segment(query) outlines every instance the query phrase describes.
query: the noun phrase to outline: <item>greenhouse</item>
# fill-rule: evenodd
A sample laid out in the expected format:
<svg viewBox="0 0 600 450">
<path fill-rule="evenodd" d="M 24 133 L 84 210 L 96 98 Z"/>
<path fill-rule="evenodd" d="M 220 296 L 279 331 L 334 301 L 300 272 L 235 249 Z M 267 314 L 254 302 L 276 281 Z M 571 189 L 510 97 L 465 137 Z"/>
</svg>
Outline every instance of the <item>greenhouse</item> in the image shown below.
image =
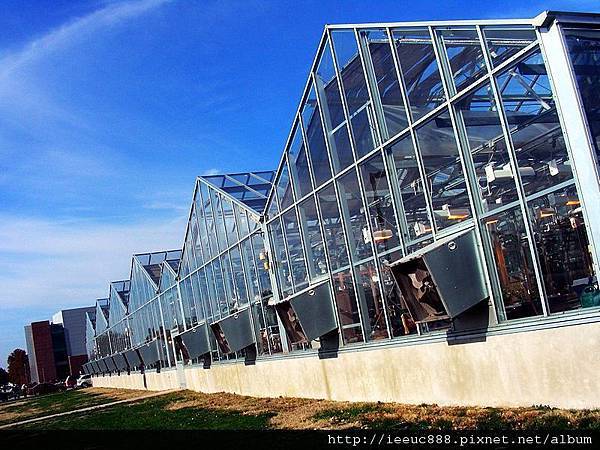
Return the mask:
<svg viewBox="0 0 600 450">
<path fill-rule="evenodd" d="M 600 254 L 600 14 L 546 12 L 532 19 L 337 25 L 326 26 L 276 170 L 198 176 L 181 250 L 133 255 L 129 280 L 110 283 L 108 299 L 98 300 L 95 314 L 88 314 L 87 342 L 90 361 L 84 368 L 99 385 L 162 389 L 181 387 L 262 395 L 289 395 L 343 399 L 492 404 L 502 402 L 600 407 L 598 390 L 587 384 L 600 364 L 580 359 L 600 343 L 600 294 L 597 277 Z M 511 392 L 510 384 L 555 386 L 535 393 Z M 454 372 L 455 380 L 438 380 L 439 370 Z M 576 375 L 588 381 L 576 396 Z M 459 383 L 478 386 L 465 394 Z"/>
</svg>

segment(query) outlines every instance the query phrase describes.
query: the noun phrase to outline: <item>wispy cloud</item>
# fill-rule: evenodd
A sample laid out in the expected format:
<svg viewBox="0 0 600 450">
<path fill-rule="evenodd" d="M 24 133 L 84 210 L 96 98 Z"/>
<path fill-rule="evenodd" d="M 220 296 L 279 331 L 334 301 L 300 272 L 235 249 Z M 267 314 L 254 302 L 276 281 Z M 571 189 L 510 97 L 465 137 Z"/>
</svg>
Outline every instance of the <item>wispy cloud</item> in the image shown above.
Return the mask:
<svg viewBox="0 0 600 450">
<path fill-rule="evenodd" d="M 13 126 L 25 128 L 32 123 L 44 125 L 44 119 L 49 117 L 79 128 L 87 127 L 81 116 L 51 96 L 39 87 L 40 74 L 36 67 L 52 56 L 57 54 L 100 31 L 141 15 L 166 3 L 171 0 L 138 0 L 108 4 L 94 12 L 66 23 L 27 43 L 17 50 L 4 54 L 0 59 L 0 112 L 10 112 L 2 115 L 2 120 Z"/>
<path fill-rule="evenodd" d="M 111 3 L 99 10 L 85 16 L 81 17 L 50 31 L 46 34 L 31 41 L 21 50 L 5 56 L 0 60 L 0 81 L 25 66 L 32 63 L 77 41 L 85 38 L 100 29 L 117 24 L 125 20 L 138 16 L 172 0 L 138 0 L 116 3 Z"/>
<path fill-rule="evenodd" d="M 200 174 L 206 176 L 219 175 L 223 173 L 223 171 L 217 168 L 211 168 Z"/>
<path fill-rule="evenodd" d="M 95 298 L 105 295 L 109 280 L 128 278 L 131 255 L 135 253 L 176 248 L 181 246 L 182 232 L 185 228 L 186 214 L 182 214 L 169 221 L 145 220 L 141 223 L 107 224 L 77 220 L 59 221 L 0 215 L 0 285 L 3 291 L 0 303 L 3 308 L 45 306 L 53 303 L 58 311 L 61 307 L 85 305 L 93 302 Z"/>
</svg>

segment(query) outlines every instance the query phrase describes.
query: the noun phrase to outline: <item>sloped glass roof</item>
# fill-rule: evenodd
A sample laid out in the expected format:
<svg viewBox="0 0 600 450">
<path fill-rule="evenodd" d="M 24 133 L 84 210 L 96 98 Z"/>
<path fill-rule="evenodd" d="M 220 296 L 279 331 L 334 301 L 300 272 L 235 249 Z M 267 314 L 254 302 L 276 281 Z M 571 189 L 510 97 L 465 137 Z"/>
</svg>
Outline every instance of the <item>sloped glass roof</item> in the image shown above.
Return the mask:
<svg viewBox="0 0 600 450">
<path fill-rule="evenodd" d="M 258 171 L 252 172 L 217 175 L 200 176 L 201 179 L 239 201 L 255 212 L 261 214 L 265 207 L 266 201 L 274 181 L 275 171 Z"/>
<path fill-rule="evenodd" d="M 120 281 L 115 281 L 111 283 L 112 288 L 116 291 L 123 303 L 123 305 L 127 306 L 129 301 L 130 280 L 124 280 Z"/>
<path fill-rule="evenodd" d="M 170 265 L 176 269 L 181 258 L 182 250 L 171 250 L 169 251 L 164 251 L 142 254 L 136 254 L 134 256 L 144 268 L 156 285 L 158 286 L 160 282 L 161 268 L 161 264 L 164 260 Z"/>
</svg>

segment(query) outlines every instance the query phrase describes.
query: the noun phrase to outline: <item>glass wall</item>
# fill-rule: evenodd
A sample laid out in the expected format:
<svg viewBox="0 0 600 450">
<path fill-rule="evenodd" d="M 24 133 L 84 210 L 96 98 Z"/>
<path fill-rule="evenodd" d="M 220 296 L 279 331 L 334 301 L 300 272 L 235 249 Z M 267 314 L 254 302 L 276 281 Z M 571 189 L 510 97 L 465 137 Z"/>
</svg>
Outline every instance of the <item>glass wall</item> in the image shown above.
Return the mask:
<svg viewBox="0 0 600 450">
<path fill-rule="evenodd" d="M 480 26 L 412 26 L 328 27 L 321 45 L 277 170 L 198 177 L 180 262 L 170 265 L 154 253 L 134 256 L 130 290 L 115 290 L 109 321 L 98 306 L 95 348 L 108 353 L 155 340 L 168 361 L 174 335 L 250 308 L 259 356 L 304 349 L 312 345 L 290 345 L 273 305 L 315 284 L 329 280 L 342 343 L 348 345 L 434 332 L 451 326 L 449 320 L 415 324 L 388 265 L 456 232 L 475 227 L 488 273 L 493 305 L 500 321 L 539 317 L 600 305 L 588 227 L 585 222 L 568 140 L 563 125 L 546 60 L 531 26 L 484 23 Z M 598 30 L 567 28 L 565 37 L 597 154 L 600 140 L 597 97 L 599 57 Z M 212 338 L 211 355 L 216 360 L 237 358 L 244 353 L 223 355 Z"/>
</svg>

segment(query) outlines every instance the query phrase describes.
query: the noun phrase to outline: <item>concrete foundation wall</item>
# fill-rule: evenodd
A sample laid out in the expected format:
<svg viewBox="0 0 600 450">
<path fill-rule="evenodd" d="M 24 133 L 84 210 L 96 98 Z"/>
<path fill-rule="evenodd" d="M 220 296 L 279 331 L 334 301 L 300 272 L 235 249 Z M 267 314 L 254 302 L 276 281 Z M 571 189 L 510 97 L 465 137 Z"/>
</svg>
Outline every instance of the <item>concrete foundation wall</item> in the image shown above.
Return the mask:
<svg viewBox="0 0 600 450">
<path fill-rule="evenodd" d="M 379 401 L 415 404 L 434 403 L 441 405 L 522 406 L 539 404 L 567 408 L 600 408 L 600 323 L 589 324 L 527 332 L 492 336 L 481 342 L 453 345 L 443 342 L 409 346 L 397 346 L 341 352 L 337 358 L 320 360 L 317 356 L 281 358 L 257 361 L 256 365 L 246 366 L 242 363 L 228 364 L 213 364 L 209 370 L 198 366 L 187 366 L 184 371 L 187 388 L 203 392 L 227 392 L 260 397 L 290 396 L 352 401 Z M 148 390 L 175 389 L 180 387 L 175 370 L 168 370 L 160 373 L 146 373 Z M 94 386 L 144 388 L 139 373 L 133 375 L 94 378 Z"/>
</svg>

